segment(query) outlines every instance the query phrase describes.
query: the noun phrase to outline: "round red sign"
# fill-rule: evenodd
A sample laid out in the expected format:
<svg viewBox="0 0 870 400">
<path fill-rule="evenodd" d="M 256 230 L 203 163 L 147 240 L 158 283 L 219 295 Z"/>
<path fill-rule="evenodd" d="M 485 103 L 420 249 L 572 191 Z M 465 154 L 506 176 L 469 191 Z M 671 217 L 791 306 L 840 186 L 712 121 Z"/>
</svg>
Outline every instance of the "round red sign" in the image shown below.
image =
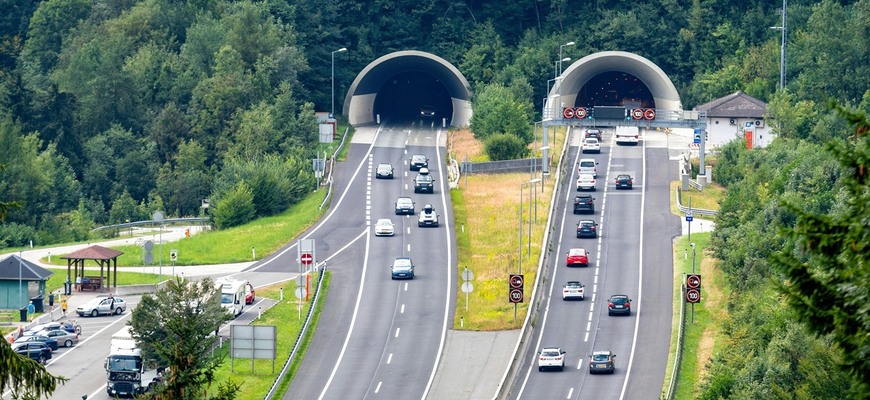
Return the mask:
<svg viewBox="0 0 870 400">
<path fill-rule="evenodd" d="M 313 256 L 309 253 L 305 253 L 300 256 L 300 260 L 303 265 L 310 265 L 313 261 Z"/>
</svg>

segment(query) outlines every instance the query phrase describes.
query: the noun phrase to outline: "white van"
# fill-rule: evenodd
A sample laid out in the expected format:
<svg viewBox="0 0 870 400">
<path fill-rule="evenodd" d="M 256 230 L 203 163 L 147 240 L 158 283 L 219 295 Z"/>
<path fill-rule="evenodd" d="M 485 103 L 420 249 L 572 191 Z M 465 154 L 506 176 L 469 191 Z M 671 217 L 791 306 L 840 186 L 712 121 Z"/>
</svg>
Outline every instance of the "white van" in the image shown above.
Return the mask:
<svg viewBox="0 0 870 400">
<path fill-rule="evenodd" d="M 578 166 L 578 170 L 579 174 L 587 174 L 592 175 L 593 178 L 597 178 L 597 163 L 595 159 L 589 158 L 584 158 L 579 160 Z"/>
<path fill-rule="evenodd" d="M 240 315 L 243 311 L 244 306 L 247 302 L 248 289 L 249 285 L 247 281 L 231 279 L 220 279 L 215 282 L 221 286 L 221 306 L 233 315 L 235 316 Z"/>
<path fill-rule="evenodd" d="M 637 145 L 639 138 L 639 131 L 638 127 L 632 126 L 617 126 L 616 129 L 615 140 L 618 145 Z"/>
</svg>

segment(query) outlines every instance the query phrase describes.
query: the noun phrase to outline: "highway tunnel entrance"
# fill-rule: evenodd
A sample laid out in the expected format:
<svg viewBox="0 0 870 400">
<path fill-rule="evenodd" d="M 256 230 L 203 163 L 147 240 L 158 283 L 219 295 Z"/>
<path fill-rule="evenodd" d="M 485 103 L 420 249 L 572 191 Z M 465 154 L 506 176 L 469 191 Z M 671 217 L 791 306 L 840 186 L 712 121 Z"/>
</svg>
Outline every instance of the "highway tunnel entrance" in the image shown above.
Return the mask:
<svg viewBox="0 0 870 400">
<path fill-rule="evenodd" d="M 462 74 L 450 63 L 432 54 L 418 51 L 400 51 L 383 56 L 372 62 L 359 73 L 345 96 L 343 112 L 351 125 L 361 125 L 385 121 L 401 123 L 407 123 L 423 119 L 431 119 L 437 121 L 438 125 L 445 119 L 448 126 L 467 126 L 471 117 L 470 86 Z"/>
</svg>

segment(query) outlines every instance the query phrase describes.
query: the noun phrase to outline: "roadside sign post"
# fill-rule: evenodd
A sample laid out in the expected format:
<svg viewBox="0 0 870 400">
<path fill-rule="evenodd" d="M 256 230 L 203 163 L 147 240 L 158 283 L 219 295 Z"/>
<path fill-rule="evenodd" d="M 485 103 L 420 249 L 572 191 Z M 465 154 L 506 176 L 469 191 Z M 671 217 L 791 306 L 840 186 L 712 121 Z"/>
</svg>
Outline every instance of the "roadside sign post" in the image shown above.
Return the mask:
<svg viewBox="0 0 870 400">
<path fill-rule="evenodd" d="M 691 196 L 688 200 L 688 208 L 686 212 L 686 219 L 688 226 L 688 240 L 691 241 L 691 223 L 693 219 L 693 213 L 691 203 Z"/>
<path fill-rule="evenodd" d="M 465 311 L 468 312 L 468 302 L 469 294 L 473 289 L 473 284 L 469 281 L 473 280 L 474 275 L 472 271 L 466 266 L 464 271 L 462 272 L 463 284 L 461 285 L 461 289 L 466 295 L 466 300 Z"/>
<path fill-rule="evenodd" d="M 509 279 L 509 301 L 514 304 L 514 321 L 516 321 L 518 304 L 524 302 L 524 280 L 522 274 L 510 274 Z"/>
</svg>

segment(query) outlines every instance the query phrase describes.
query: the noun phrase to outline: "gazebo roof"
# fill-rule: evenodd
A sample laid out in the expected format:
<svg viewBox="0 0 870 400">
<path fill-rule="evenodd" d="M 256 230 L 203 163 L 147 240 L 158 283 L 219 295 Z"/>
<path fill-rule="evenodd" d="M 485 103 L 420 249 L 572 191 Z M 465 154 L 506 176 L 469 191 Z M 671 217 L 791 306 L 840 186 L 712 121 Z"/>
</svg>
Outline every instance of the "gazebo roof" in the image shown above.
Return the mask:
<svg viewBox="0 0 870 400">
<path fill-rule="evenodd" d="M 10 255 L 0 260 L 0 280 L 19 279 L 19 270 L 21 279 L 30 281 L 41 280 L 47 280 L 55 273 L 51 271 L 33 263 L 16 255 Z"/>
<path fill-rule="evenodd" d="M 63 259 L 82 259 L 105 260 L 111 260 L 125 253 L 120 251 L 104 247 L 98 245 L 94 245 L 89 247 L 82 249 L 61 257 Z"/>
<path fill-rule="evenodd" d="M 767 104 L 760 100 L 750 96 L 740 91 L 731 94 L 704 104 L 698 105 L 694 110 L 703 111 L 707 111 L 707 117 L 723 117 L 746 118 L 763 118 L 766 113 L 767 108 Z"/>
</svg>

